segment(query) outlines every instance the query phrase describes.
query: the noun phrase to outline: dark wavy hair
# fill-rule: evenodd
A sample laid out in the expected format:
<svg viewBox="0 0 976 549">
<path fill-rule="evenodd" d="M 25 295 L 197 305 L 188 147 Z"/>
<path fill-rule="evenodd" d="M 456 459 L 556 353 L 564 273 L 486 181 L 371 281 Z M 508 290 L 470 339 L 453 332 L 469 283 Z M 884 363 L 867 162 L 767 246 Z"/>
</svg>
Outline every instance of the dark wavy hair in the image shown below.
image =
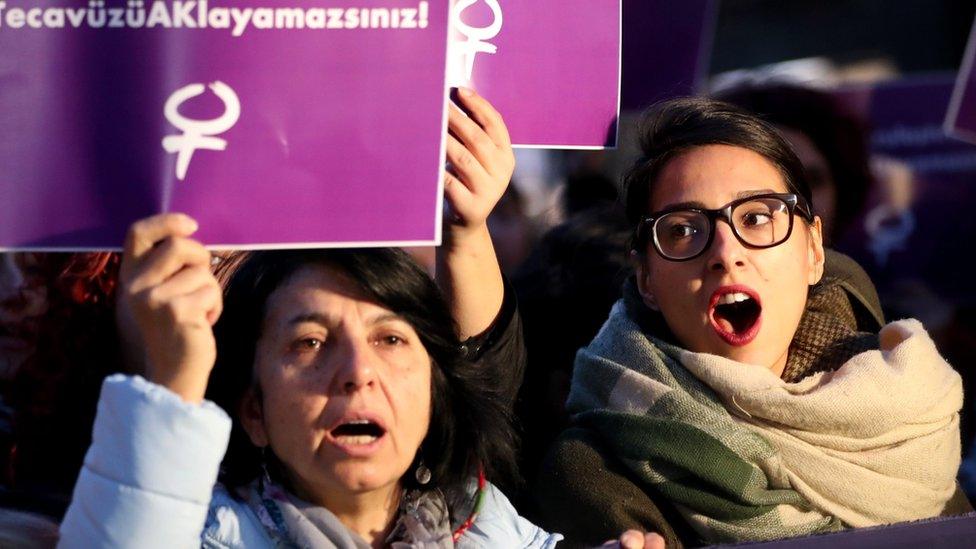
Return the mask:
<svg viewBox="0 0 976 549">
<path fill-rule="evenodd" d="M 224 310 L 214 329 L 217 342 L 217 361 L 210 378 L 207 397 L 222 407 L 234 420 L 230 444 L 222 466 L 222 481 L 229 486 L 240 486 L 254 480 L 261 472 L 261 450 L 252 444 L 237 417 L 241 401 L 247 390 L 256 386 L 254 371 L 255 349 L 260 336 L 269 296 L 298 270 L 307 266 L 323 266 L 343 274 L 358 286 L 369 299 L 401 316 L 414 328 L 432 361 L 432 407 L 429 429 L 418 452 L 432 473 L 432 482 L 422 486 L 417 483 L 412 466 L 402 478 L 404 487 L 425 490 L 440 488 L 455 502 L 466 496 L 468 483 L 481 467 L 489 479 L 495 482 L 510 480 L 514 474 L 515 441 L 506 401 L 492 388 L 497 386 L 491 371 L 464 359 L 453 318 L 438 288 L 424 270 L 401 249 L 333 249 L 318 250 L 268 251 L 235 253 L 223 260 L 216 273 L 224 289 Z"/>
<path fill-rule="evenodd" d="M 786 140 L 769 124 L 749 112 L 728 103 L 703 97 L 683 97 L 657 103 L 644 112 L 638 126 L 639 144 L 642 153 L 623 178 L 623 186 L 626 215 L 631 226 L 636 227 L 647 211 L 651 190 L 661 170 L 670 160 L 695 147 L 720 144 L 745 148 L 763 156 L 780 172 L 789 190 L 806 200 L 807 204 L 813 209 L 811 192 L 802 164 Z M 635 238 L 630 245 L 634 250 L 637 243 Z"/>
</svg>

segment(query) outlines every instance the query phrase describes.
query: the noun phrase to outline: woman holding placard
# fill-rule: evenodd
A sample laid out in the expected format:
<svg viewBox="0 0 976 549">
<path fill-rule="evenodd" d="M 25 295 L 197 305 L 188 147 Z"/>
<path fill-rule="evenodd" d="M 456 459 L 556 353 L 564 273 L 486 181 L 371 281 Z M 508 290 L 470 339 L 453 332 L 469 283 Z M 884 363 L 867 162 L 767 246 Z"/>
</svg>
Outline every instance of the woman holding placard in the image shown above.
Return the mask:
<svg viewBox="0 0 976 549">
<path fill-rule="evenodd" d="M 349 547 L 442 547 L 461 546 L 552 547 L 559 539 L 521 518 L 490 480 L 504 477 L 514 464 L 514 443 L 508 416 L 522 368 L 516 361 L 495 372 L 470 361 L 458 338 L 488 332 L 495 323 L 512 327 L 512 319 L 499 319 L 505 291 L 484 222 L 510 178 L 514 163 L 507 132 L 498 114 L 479 96 L 464 90 L 460 98 L 470 117 L 451 107 L 446 192 L 452 211 L 440 274 L 450 297 L 446 302 L 429 276 L 401 250 L 317 250 L 243 253 L 226 258 L 218 270 L 224 291 L 210 270 L 210 254 L 191 238 L 197 223 L 177 213 L 136 222 L 128 234 L 120 283 L 147 355 L 147 379 L 116 376 L 105 381 L 92 445 L 62 529 L 64 546 Z M 222 481 L 214 487 L 222 458 Z"/>
</svg>

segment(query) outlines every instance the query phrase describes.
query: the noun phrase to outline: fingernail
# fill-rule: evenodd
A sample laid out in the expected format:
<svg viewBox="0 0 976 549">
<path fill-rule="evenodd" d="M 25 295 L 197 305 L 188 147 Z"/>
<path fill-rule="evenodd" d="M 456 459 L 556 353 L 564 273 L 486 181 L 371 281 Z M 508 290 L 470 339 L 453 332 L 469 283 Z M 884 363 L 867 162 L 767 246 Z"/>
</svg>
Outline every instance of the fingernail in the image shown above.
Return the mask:
<svg viewBox="0 0 976 549">
<path fill-rule="evenodd" d="M 196 232 L 199 228 L 198 222 L 194 219 L 184 214 L 183 216 L 185 221 L 184 222 L 188 230 L 192 232 Z"/>
<path fill-rule="evenodd" d="M 458 93 L 463 97 L 471 97 L 475 95 L 474 91 L 468 88 L 464 87 L 458 87 Z"/>
</svg>

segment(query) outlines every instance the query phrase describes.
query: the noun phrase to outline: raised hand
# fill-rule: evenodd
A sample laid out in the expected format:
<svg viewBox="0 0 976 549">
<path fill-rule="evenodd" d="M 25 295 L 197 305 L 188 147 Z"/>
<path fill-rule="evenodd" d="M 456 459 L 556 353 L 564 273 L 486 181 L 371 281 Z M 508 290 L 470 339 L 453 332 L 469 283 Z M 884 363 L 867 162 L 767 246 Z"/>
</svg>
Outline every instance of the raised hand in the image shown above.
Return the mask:
<svg viewBox="0 0 976 549">
<path fill-rule="evenodd" d="M 515 159 L 508 130 L 501 116 L 489 102 L 470 89 L 459 88 L 457 96 L 467 115 L 454 103 L 449 106 L 447 157 L 450 167 L 445 174 L 445 193 L 453 215 L 449 220 L 454 227 L 448 229 L 455 232 L 478 229 L 485 225 L 488 216 L 505 191 L 511 179 L 515 165 Z"/>
<path fill-rule="evenodd" d="M 500 115 L 487 101 L 472 90 L 462 88 L 457 92 L 458 100 L 468 115 L 454 104 L 449 105 L 447 148 L 448 168 L 445 172 L 445 194 L 449 207 L 444 232 L 444 242 L 437 254 L 437 280 L 450 304 L 462 338 L 480 334 L 491 326 L 503 304 L 504 290 L 502 276 L 487 227 L 487 218 L 507 188 L 514 170 L 515 160 L 508 131 Z"/>
<path fill-rule="evenodd" d="M 146 374 L 149 380 L 168 388 L 189 402 L 200 402 L 204 396 L 208 378 L 216 357 L 216 345 L 212 329 L 222 310 L 222 297 L 219 285 L 210 270 L 211 255 L 201 244 L 189 237 L 197 230 L 197 222 L 182 214 L 162 214 L 141 220 L 132 225 L 126 239 L 120 275 L 120 297 L 130 311 L 146 355 Z"/>
</svg>

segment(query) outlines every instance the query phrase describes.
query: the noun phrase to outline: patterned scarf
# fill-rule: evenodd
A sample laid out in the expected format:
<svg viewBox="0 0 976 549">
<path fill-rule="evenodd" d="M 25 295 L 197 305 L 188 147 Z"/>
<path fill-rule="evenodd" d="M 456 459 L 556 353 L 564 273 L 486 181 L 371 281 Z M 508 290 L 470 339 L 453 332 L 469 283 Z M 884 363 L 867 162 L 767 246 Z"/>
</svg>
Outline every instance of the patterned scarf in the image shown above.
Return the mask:
<svg viewBox="0 0 976 549">
<path fill-rule="evenodd" d="M 347 529 L 334 514 L 325 508 L 313 505 L 296 498 L 265 475 L 254 481 L 247 487 L 245 497 L 249 506 L 256 514 L 276 549 L 369 549 L 370 545 L 357 534 Z M 403 496 L 396 524 L 385 543 L 394 549 L 449 549 L 454 547 L 447 503 L 438 490 L 424 492 L 410 491 Z"/>
<path fill-rule="evenodd" d="M 912 341 L 925 350 L 907 365 L 886 363 L 888 356 L 875 350 L 855 356 L 865 362 L 851 365 L 893 384 L 904 369 L 917 365 L 904 389 L 921 383 L 933 393 L 914 399 L 911 414 L 926 418 L 924 424 L 907 430 L 904 412 L 893 416 L 890 409 L 896 397 L 867 398 L 879 380 L 862 376 L 822 373 L 836 369 L 837 356 L 851 362 L 851 354 L 878 340 L 810 313 L 800 325 L 828 327 L 826 337 L 803 336 L 793 343 L 807 355 L 793 361 L 793 376 L 804 379 L 801 393 L 792 392 L 800 383 L 789 383 L 763 368 L 735 363 L 715 356 L 690 353 L 669 342 L 647 335 L 650 318 L 634 321 L 636 290 L 631 283 L 592 344 L 578 354 L 567 407 L 575 422 L 599 433 L 617 458 L 629 466 L 651 491 L 671 502 L 694 529 L 708 542 L 767 540 L 838 530 L 848 525 L 887 521 L 881 501 L 904 497 L 900 490 L 890 491 L 893 486 L 919 490 L 928 499 L 897 506 L 893 519 L 909 514 L 934 516 L 953 492 L 953 435 L 958 446 L 958 410 L 962 400 L 958 376 L 941 359 L 922 329 Z M 866 491 L 881 486 L 889 492 L 863 499 L 867 509 L 859 509 L 858 497 L 829 501 L 845 489 Z M 875 425 L 883 431 L 872 435 L 834 431 Z M 837 294 L 828 287 L 812 297 L 828 304 Z M 890 444 L 913 446 L 913 453 L 897 456 Z M 804 407 L 804 396 L 820 397 L 815 408 Z M 764 407 L 769 393 L 778 398 L 773 410 Z M 846 464 L 845 477 L 832 478 L 833 470 Z M 928 470 L 924 463 L 926 451 L 935 463 Z"/>
</svg>

